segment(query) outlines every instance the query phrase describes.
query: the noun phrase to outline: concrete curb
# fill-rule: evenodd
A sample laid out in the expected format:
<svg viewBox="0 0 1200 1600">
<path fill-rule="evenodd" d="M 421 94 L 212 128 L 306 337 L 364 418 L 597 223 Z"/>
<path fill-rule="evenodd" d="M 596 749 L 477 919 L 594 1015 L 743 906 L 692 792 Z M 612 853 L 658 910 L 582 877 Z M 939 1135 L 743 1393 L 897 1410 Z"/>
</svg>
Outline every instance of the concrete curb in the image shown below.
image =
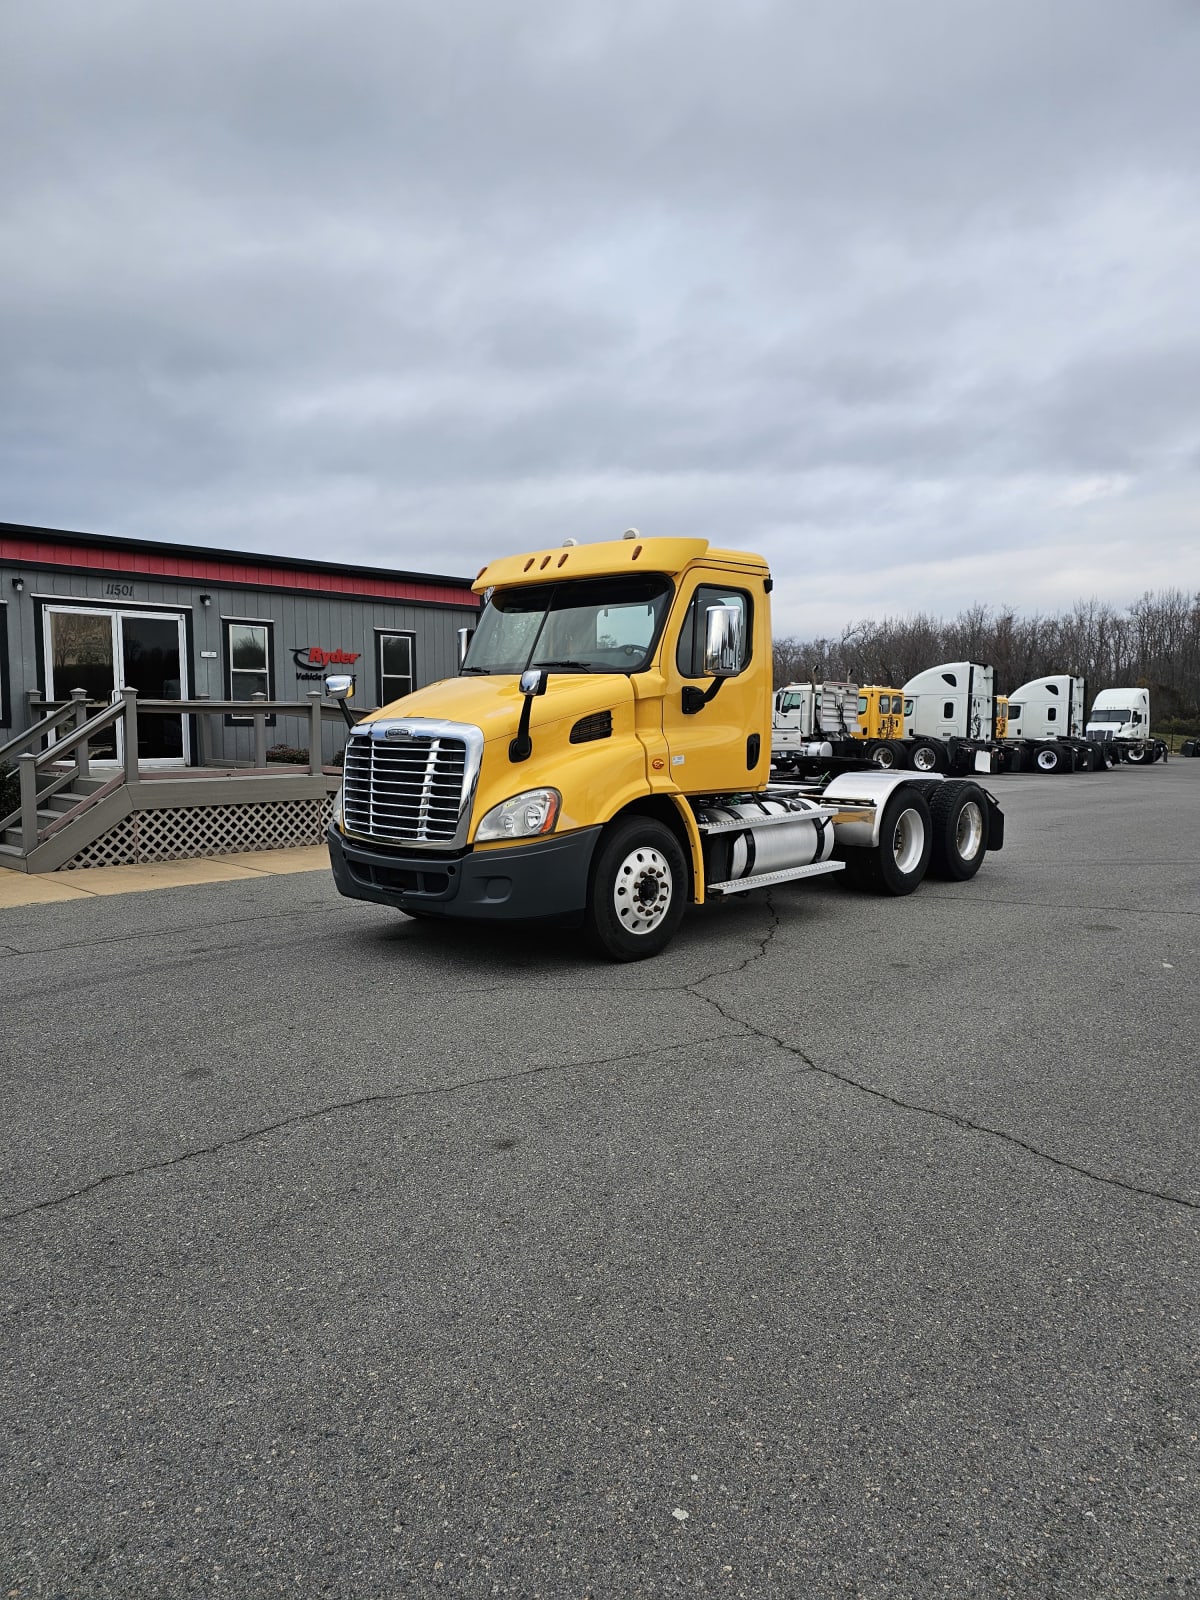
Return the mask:
<svg viewBox="0 0 1200 1600">
<path fill-rule="evenodd" d="M 40 875 L 0 871 L 0 909 L 139 892 L 310 871 L 329 870 L 328 852 L 324 845 L 310 846 L 141 865 L 79 869 Z"/>
</svg>

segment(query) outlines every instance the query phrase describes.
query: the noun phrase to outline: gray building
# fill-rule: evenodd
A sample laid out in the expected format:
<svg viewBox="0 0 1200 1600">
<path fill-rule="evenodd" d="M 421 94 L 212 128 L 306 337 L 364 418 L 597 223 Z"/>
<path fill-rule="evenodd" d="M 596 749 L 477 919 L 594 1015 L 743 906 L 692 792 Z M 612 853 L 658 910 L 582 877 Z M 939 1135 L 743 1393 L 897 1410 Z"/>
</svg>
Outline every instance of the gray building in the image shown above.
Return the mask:
<svg viewBox="0 0 1200 1600">
<path fill-rule="evenodd" d="M 0 743 L 30 727 L 46 709 L 82 687 L 93 705 L 106 705 L 121 687 L 135 687 L 140 699 L 298 700 L 320 686 L 327 671 L 354 676 L 356 708 L 371 708 L 457 671 L 457 629 L 473 624 L 478 605 L 468 579 L 232 552 L 0 523 Z M 150 768 L 195 766 L 200 759 L 196 716 L 145 717 L 138 725 L 139 762 Z M 249 718 L 229 714 L 206 718 L 208 761 L 232 766 L 253 760 L 253 731 Z M 307 746 L 308 721 L 280 715 L 270 727 L 272 745 Z M 327 761 L 343 743 L 336 723 L 325 723 Z M 102 743 L 91 752 L 95 763 L 118 759 L 115 728 L 110 751 Z"/>
</svg>

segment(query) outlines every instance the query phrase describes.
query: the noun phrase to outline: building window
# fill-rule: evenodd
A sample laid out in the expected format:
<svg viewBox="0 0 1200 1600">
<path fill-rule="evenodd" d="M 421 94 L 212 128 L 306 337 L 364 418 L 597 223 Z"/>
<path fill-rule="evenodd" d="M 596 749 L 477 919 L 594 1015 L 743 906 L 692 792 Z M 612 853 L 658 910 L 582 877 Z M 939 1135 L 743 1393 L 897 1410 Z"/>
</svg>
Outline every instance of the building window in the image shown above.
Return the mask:
<svg viewBox="0 0 1200 1600">
<path fill-rule="evenodd" d="M 257 693 L 272 699 L 274 688 L 274 677 L 272 661 L 272 623 L 264 621 L 225 619 L 227 675 L 230 700 L 251 700 Z M 241 722 L 248 719 L 237 717 L 236 721 Z"/>
<path fill-rule="evenodd" d="M 415 687 L 415 633 L 379 632 L 377 636 L 377 673 L 378 705 L 384 706 L 411 693 Z"/>
</svg>

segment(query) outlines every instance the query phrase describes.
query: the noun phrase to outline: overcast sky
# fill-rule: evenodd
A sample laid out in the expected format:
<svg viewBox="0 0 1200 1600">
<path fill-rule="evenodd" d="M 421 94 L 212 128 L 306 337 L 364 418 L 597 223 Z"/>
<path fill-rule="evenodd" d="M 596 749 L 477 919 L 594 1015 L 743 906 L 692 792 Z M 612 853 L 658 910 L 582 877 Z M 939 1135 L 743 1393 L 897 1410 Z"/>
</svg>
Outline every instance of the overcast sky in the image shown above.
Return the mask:
<svg viewBox="0 0 1200 1600">
<path fill-rule="evenodd" d="M 1200 588 L 1200 4 L 1190 0 L 576 0 L 3 0 L 0 20 L 0 520 L 471 576 L 490 556 L 638 528 L 760 550 L 774 566 L 777 633 L 822 634 L 869 615 L 990 603 L 1046 612 L 1094 595 L 1124 605 L 1149 587 Z"/>
</svg>

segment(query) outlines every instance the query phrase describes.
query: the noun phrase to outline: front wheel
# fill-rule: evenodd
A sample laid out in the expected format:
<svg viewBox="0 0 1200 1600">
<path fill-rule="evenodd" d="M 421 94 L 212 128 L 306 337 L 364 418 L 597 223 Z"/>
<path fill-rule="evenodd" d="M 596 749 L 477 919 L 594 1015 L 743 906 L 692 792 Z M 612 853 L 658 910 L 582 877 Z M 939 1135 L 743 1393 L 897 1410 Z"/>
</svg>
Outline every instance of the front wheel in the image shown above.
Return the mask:
<svg viewBox="0 0 1200 1600">
<path fill-rule="evenodd" d="M 1125 753 L 1125 759 L 1128 763 L 1137 765 L 1149 763 L 1151 757 L 1147 746 L 1142 745 L 1128 747 Z"/>
<path fill-rule="evenodd" d="M 594 863 L 585 923 L 590 943 L 601 953 L 616 961 L 635 961 L 656 955 L 670 942 L 683 916 L 688 880 L 687 866 L 680 843 L 668 827 L 650 818 L 634 817 L 614 825 L 601 842 Z"/>
</svg>

